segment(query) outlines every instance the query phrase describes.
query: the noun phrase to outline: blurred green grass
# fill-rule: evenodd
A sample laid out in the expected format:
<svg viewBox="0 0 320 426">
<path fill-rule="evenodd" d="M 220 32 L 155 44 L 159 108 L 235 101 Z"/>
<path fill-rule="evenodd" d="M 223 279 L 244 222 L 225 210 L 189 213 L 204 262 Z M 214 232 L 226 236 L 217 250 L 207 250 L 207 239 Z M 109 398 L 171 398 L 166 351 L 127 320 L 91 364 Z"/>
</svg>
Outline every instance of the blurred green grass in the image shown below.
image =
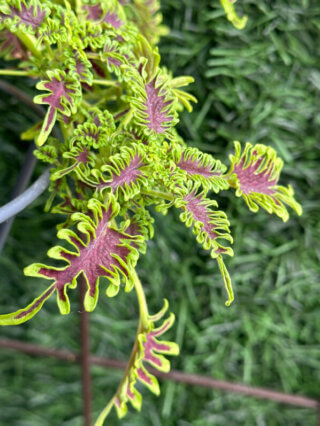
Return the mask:
<svg viewBox="0 0 320 426">
<path fill-rule="evenodd" d="M 218 197 L 219 206 L 226 210 L 231 221 L 235 255 L 227 264 L 233 279 L 236 299 L 230 309 L 224 306 L 225 294 L 216 263 L 196 244 L 192 234 L 179 221 L 177 212 L 171 212 L 165 217 L 156 214 L 156 233 L 146 255 L 140 258 L 138 270 L 146 289 L 151 312 L 157 312 L 165 296 L 177 318 L 175 326 L 168 336 L 179 341 L 182 355 L 172 359 L 172 366 L 185 371 L 319 398 L 320 366 L 319 272 L 320 238 L 319 214 L 320 64 L 319 50 L 320 8 L 316 0 L 237 1 L 236 10 L 249 16 L 247 28 L 240 33 L 226 20 L 218 2 L 202 0 L 166 0 L 163 4 L 164 21 L 172 29 L 160 47 L 164 62 L 176 75 L 192 74 L 196 81 L 192 88 L 199 101 L 192 114 L 182 114 L 179 130 L 187 141 L 225 161 L 235 139 L 272 145 L 285 160 L 281 183 L 294 185 L 297 198 L 304 208 L 303 217 L 292 216 L 286 224 L 262 211 L 255 215 L 248 212 L 242 201 L 227 193 Z M 39 359 L 7 350 L 0 350 L 0 424 L 24 426 L 81 425 L 81 388 L 79 367 L 51 359 Z M 141 414 L 131 411 L 124 420 L 118 421 L 113 413 L 108 422 L 112 425 L 193 425 L 197 426 L 218 425 L 317 425 L 317 414 L 313 410 L 292 407 L 247 397 L 162 381 L 162 392 L 159 398 L 143 391 L 145 397 Z M 32 262 L 44 260 L 46 251 L 55 243 L 55 225 L 60 219 L 42 213 L 44 195 L 17 218 L 0 261 L 1 277 L 0 312 L 6 312 L 27 304 L 46 285 L 39 280 L 23 277 L 22 268 Z M 124 360 L 128 358 L 136 327 L 138 310 L 133 294 L 121 294 L 115 299 L 100 298 L 98 309 L 91 316 L 91 343 L 93 354 Z M 20 326 L 1 329 L 1 335 L 53 347 L 78 351 L 78 293 L 72 292 L 72 313 L 67 317 L 59 317 L 54 299 L 49 300 L 42 312 L 29 323 Z M 19 133 L 35 118 L 29 110 L 11 97 L 1 98 L 0 161 L 1 205 L 8 199 L 27 146 L 19 141 Z M 117 387 L 121 375 L 119 371 L 93 367 L 94 412 L 96 416 Z M 39 164 L 35 176 L 42 171 Z"/>
</svg>

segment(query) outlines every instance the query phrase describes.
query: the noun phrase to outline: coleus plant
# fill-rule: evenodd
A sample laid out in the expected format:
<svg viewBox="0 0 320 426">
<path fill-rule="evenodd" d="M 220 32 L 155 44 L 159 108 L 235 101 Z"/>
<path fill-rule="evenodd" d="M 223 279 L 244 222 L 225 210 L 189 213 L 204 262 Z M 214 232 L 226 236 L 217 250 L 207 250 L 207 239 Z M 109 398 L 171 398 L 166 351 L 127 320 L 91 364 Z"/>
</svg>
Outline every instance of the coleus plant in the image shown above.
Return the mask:
<svg viewBox="0 0 320 426">
<path fill-rule="evenodd" d="M 286 221 L 289 217 L 286 204 L 301 215 L 302 209 L 294 198 L 293 189 L 278 184 L 283 163 L 272 147 L 235 142 L 235 152 L 230 156 L 230 168 L 213 157 L 185 144 L 176 129 L 179 113 L 184 108 L 191 111 L 196 98 L 183 89 L 194 80 L 187 76 L 173 77 L 169 70 L 160 64 L 160 56 L 156 46 L 160 36 L 166 33 L 157 0 L 113 0 L 93 1 L 1 0 L 0 5 L 0 52 L 6 60 L 15 60 L 16 70 L 10 66 L 0 71 L 2 75 L 31 76 L 39 93 L 33 101 L 46 107 L 46 117 L 24 133 L 38 144 L 34 155 L 51 166 L 50 196 L 45 208 L 53 213 L 63 214 L 65 221 L 58 228 L 58 238 L 65 240 L 71 248 L 56 246 L 49 250 L 48 256 L 61 262 L 59 267 L 36 263 L 25 268 L 24 274 L 49 280 L 49 287 L 26 307 L 12 313 L 0 315 L 0 325 L 15 325 L 29 320 L 40 310 L 47 299 L 56 293 L 59 310 L 63 315 L 70 312 L 68 290 L 76 287 L 81 276 L 86 281 L 85 310 L 93 311 L 98 301 L 100 277 L 107 278 L 106 296 L 113 297 L 121 290 L 136 291 L 140 309 L 140 319 L 135 342 L 125 373 L 118 389 L 95 424 L 101 425 L 114 406 L 120 418 L 126 414 L 128 402 L 139 411 L 143 399 L 136 387 L 139 381 L 157 395 L 160 389 L 157 380 L 148 369 L 148 365 L 166 373 L 171 365 L 164 355 L 178 355 L 179 349 L 175 343 L 162 340 L 162 336 L 174 323 L 173 313 L 163 320 L 168 308 L 168 301 L 156 315 L 149 314 L 143 289 L 135 269 L 140 254 L 146 252 L 148 239 L 153 238 L 153 221 L 149 208 L 153 206 L 165 214 L 170 207 L 180 210 L 180 220 L 191 228 L 197 240 L 217 261 L 228 296 L 226 304 L 230 305 L 234 297 L 230 278 L 224 258 L 233 255 L 232 240 L 227 215 L 217 207 L 216 193 L 234 188 L 236 197 L 242 197 L 252 212 L 257 212 L 260 207 Z M 229 20 L 239 29 L 244 27 L 247 17 L 238 18 L 232 0 L 220 0 Z M 62 136 L 60 140 L 52 135 L 53 128 L 59 124 Z"/>
</svg>

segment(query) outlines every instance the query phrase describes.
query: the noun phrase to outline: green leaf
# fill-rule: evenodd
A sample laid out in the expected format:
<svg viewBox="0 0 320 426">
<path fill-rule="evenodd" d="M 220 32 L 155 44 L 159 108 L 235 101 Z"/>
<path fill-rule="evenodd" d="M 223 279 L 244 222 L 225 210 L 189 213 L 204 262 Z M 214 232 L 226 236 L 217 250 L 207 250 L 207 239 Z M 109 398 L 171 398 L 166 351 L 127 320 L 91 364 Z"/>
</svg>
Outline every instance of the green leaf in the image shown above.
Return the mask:
<svg viewBox="0 0 320 426">
<path fill-rule="evenodd" d="M 228 181 L 231 186 L 236 189 L 236 196 L 243 198 L 251 211 L 256 212 L 259 210 L 259 206 L 263 208 L 269 213 L 273 213 L 280 217 L 284 222 L 288 220 L 289 214 L 284 204 L 286 204 L 295 210 L 298 215 L 302 215 L 302 207 L 298 204 L 294 198 L 294 192 L 291 186 L 286 187 L 277 185 L 283 165 L 282 159 L 278 157 L 276 151 L 272 148 L 261 144 L 253 145 L 247 142 L 242 154 L 240 142 L 235 141 L 235 155 L 230 155 L 231 165 L 228 175 Z"/>
</svg>

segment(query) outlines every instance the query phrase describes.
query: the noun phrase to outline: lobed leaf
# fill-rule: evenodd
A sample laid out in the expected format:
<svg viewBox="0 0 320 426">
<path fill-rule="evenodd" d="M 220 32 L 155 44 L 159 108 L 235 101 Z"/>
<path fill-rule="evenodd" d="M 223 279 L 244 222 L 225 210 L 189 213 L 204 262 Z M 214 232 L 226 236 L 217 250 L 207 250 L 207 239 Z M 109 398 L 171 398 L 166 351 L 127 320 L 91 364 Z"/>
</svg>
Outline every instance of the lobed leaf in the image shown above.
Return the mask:
<svg viewBox="0 0 320 426">
<path fill-rule="evenodd" d="M 110 283 L 106 294 L 111 297 L 118 294 L 121 276 L 126 283 L 125 290 L 129 292 L 132 288 L 132 272 L 138 257 L 138 252 L 134 245 L 140 243 L 144 238 L 140 235 L 130 235 L 114 227 L 112 223 L 120 208 L 113 196 L 110 196 L 107 206 L 95 199 L 89 200 L 88 205 L 89 212 L 85 214 L 81 213 L 73 213 L 72 219 L 77 225 L 78 233 L 68 229 L 60 229 L 57 235 L 73 246 L 76 250 L 72 251 L 60 246 L 53 247 L 48 253 L 49 257 L 64 261 L 68 265 L 61 267 L 48 266 L 43 264 L 33 264 L 24 269 L 26 275 L 44 278 L 49 280 L 53 280 L 53 284 L 39 297 L 24 309 L 5 315 L 0 315 L 0 325 L 12 325 L 27 321 L 37 313 L 45 301 L 56 289 L 57 295 L 57 301 L 61 314 L 68 314 L 70 310 L 70 305 L 66 289 L 76 287 L 78 278 L 81 274 L 85 278 L 87 285 L 87 289 L 84 302 L 85 310 L 92 311 L 95 307 L 98 298 L 100 277 L 106 277 Z"/>
<path fill-rule="evenodd" d="M 110 163 L 101 167 L 100 170 L 93 170 L 92 174 L 98 179 L 99 183 L 97 186 L 97 190 L 101 192 L 107 188 L 111 189 L 118 199 L 120 193 L 122 193 L 126 201 L 133 197 L 140 192 L 141 185 L 147 184 L 148 180 L 147 175 L 144 171 L 147 165 L 144 160 L 144 155 L 143 150 L 138 144 L 134 144 L 130 147 L 122 147 L 119 153 L 109 158 Z M 108 173 L 107 177 L 104 173 Z"/>
<path fill-rule="evenodd" d="M 168 78 L 158 69 L 156 76 L 149 82 L 146 81 L 147 76 L 143 77 L 143 65 L 141 64 L 138 72 L 128 68 L 128 72 L 131 78 L 128 82 L 131 90 L 128 100 L 132 109 L 135 122 L 141 128 L 146 135 L 158 135 L 162 134 L 166 136 L 170 136 L 169 130 L 178 122 L 175 104 L 176 98 L 173 97 L 168 82 Z"/>
<path fill-rule="evenodd" d="M 174 202 L 175 207 L 182 209 L 184 211 L 180 215 L 180 219 L 185 223 L 187 227 L 193 227 L 193 232 L 197 237 L 197 241 L 201 244 L 205 250 L 211 250 L 211 255 L 214 259 L 221 253 L 233 256 L 233 250 L 229 247 L 224 247 L 220 242 L 221 239 L 232 243 L 233 241 L 230 233 L 229 222 L 225 213 L 221 211 L 213 210 L 212 207 L 217 207 L 218 205 L 216 201 L 205 198 L 204 193 L 197 193 L 197 186 L 193 186 L 189 185 L 190 191 L 185 195 L 177 196 Z"/>
<path fill-rule="evenodd" d="M 226 215 L 223 211 L 218 211 L 211 208 L 219 206 L 216 201 L 205 198 L 203 193 L 197 194 L 197 186 L 192 187 L 190 184 L 188 194 L 176 197 L 174 204 L 177 208 L 181 208 L 184 212 L 180 214 L 181 221 L 185 223 L 187 227 L 192 227 L 198 243 L 202 244 L 203 248 L 210 251 L 211 257 L 216 258 L 223 278 L 228 295 L 228 299 L 225 305 L 229 306 L 233 300 L 233 292 L 230 277 L 222 259 L 223 254 L 233 256 L 233 252 L 232 248 L 224 245 L 219 241 L 223 240 L 232 243 L 233 239 L 230 233 L 229 222 Z"/>
<path fill-rule="evenodd" d="M 100 55 L 102 60 L 106 63 L 109 72 L 114 73 L 118 77 L 119 81 L 126 80 L 126 74 L 122 68 L 122 65 L 128 65 L 131 61 L 133 64 L 134 60 L 132 53 L 129 49 L 121 47 L 120 43 L 114 40 L 108 39 L 105 44 L 103 51 Z"/>
<path fill-rule="evenodd" d="M 119 418 L 123 418 L 126 414 L 128 409 L 127 404 L 130 403 L 136 410 L 140 411 L 142 403 L 142 396 L 137 389 L 137 381 L 146 386 L 149 390 L 159 396 L 160 391 L 158 381 L 154 375 L 148 370 L 145 364 L 148 364 L 158 371 L 168 372 L 170 369 L 170 363 L 164 355 L 179 355 L 179 346 L 174 342 L 158 340 L 164 333 L 172 327 L 175 318 L 172 313 L 159 327 L 155 327 L 155 322 L 161 320 L 168 308 L 168 303 L 165 299 L 164 306 L 158 314 L 146 318 L 142 326 L 138 332 L 136 340 L 126 372 L 114 397 L 113 402 Z M 96 423 L 97 426 L 102 426 L 105 416 L 103 411 Z"/>
<path fill-rule="evenodd" d="M 17 31 L 18 29 L 22 29 L 29 32 L 33 32 L 41 25 L 45 18 L 48 13 L 48 8 L 44 7 L 39 1 L 35 0 L 28 1 L 22 0 L 8 0 L 4 5 L 0 5 L 0 24 L 11 30 L 13 32 Z"/>
<path fill-rule="evenodd" d="M 213 189 L 212 190 L 217 193 L 221 190 L 225 190 L 229 188 L 229 185 L 224 176 L 227 169 L 219 160 L 215 160 L 210 154 L 203 153 L 196 148 L 189 148 L 183 149 L 179 147 L 174 150 L 173 153 L 174 160 L 178 167 L 186 172 L 187 177 L 194 181 L 194 182 L 203 186 L 207 190 Z"/>
<path fill-rule="evenodd" d="M 106 109 L 103 112 L 96 108 L 92 108 L 89 112 L 89 116 L 83 124 L 79 124 L 74 131 L 73 137 L 70 142 L 73 144 L 79 144 L 91 148 L 97 149 L 111 144 L 111 138 L 116 129 L 114 119 L 111 113 Z"/>
<path fill-rule="evenodd" d="M 81 98 L 81 89 L 78 81 L 63 71 L 59 70 L 52 71 L 47 71 L 48 80 L 39 82 L 36 87 L 40 90 L 45 90 L 49 92 L 49 94 L 45 94 L 39 95 L 34 98 L 34 103 L 49 105 L 47 113 L 45 117 L 41 131 L 36 140 L 37 146 L 42 146 L 46 141 L 54 125 L 57 118 L 58 112 L 64 117 L 69 117 L 71 114 L 76 112 L 78 104 Z"/>
<path fill-rule="evenodd" d="M 131 10 L 133 13 L 133 19 L 142 34 L 154 45 L 159 42 L 160 37 L 168 34 L 169 30 L 166 26 L 162 25 L 162 15 L 159 10 L 160 8 L 160 4 L 158 0 L 134 0 L 134 6 Z"/>
<path fill-rule="evenodd" d="M 50 45 L 55 44 L 58 42 L 66 42 L 68 37 L 67 31 L 66 27 L 61 25 L 61 21 L 57 19 L 53 19 L 49 17 L 46 21 L 45 25 L 40 27 L 39 30 L 40 37 L 39 41 L 44 41 L 50 44 Z"/>
<path fill-rule="evenodd" d="M 283 166 L 283 162 L 281 158 L 277 157 L 276 151 L 272 148 L 261 144 L 253 145 L 247 142 L 242 154 L 240 142 L 235 141 L 235 155 L 230 155 L 231 165 L 228 175 L 228 181 L 231 186 L 236 189 L 236 196 L 243 198 L 252 212 L 258 212 L 259 206 L 265 209 L 269 214 L 274 213 L 284 221 L 288 221 L 289 215 L 284 203 L 288 205 L 295 210 L 298 215 L 302 215 L 302 207 L 294 200 L 294 192 L 291 186 L 285 187 L 277 185 L 280 175 Z"/>
<path fill-rule="evenodd" d="M 71 147 L 70 151 L 66 151 L 62 154 L 64 159 L 71 160 L 72 164 L 71 165 L 69 160 L 67 164 L 63 164 L 53 171 L 51 175 L 51 179 L 54 180 L 60 179 L 64 176 L 74 171 L 77 175 L 81 181 L 85 176 L 90 176 L 90 173 L 95 164 L 95 153 L 91 152 L 84 146 L 71 143 Z"/>
<path fill-rule="evenodd" d="M 41 160 L 50 164 L 55 164 L 57 161 L 58 155 L 56 147 L 51 145 L 47 145 L 38 149 L 33 152 L 36 157 Z"/>
<path fill-rule="evenodd" d="M 92 85 L 93 75 L 92 70 L 92 66 L 91 62 L 87 58 L 85 52 L 77 49 L 71 49 L 66 52 L 67 57 L 66 66 L 70 73 L 74 78 L 78 80 L 82 83 L 86 83 L 90 86 Z"/>
<path fill-rule="evenodd" d="M 103 2 L 92 5 L 84 5 L 83 9 L 87 12 L 86 19 L 97 22 L 95 21 L 103 22 L 118 30 L 120 28 L 125 24 L 126 18 L 122 8 L 120 4 L 112 0 L 107 1 L 109 2 Z"/>
</svg>

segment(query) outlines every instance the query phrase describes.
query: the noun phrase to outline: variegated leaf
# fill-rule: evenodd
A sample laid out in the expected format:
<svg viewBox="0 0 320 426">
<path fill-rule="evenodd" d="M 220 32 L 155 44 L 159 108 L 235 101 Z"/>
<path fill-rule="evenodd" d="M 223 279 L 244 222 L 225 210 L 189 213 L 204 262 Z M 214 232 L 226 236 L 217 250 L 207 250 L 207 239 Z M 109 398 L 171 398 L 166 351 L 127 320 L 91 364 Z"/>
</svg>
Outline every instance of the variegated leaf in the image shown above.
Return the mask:
<svg viewBox="0 0 320 426">
<path fill-rule="evenodd" d="M 111 144 L 110 138 L 114 132 L 115 132 L 116 128 L 112 114 L 106 109 L 103 112 L 97 109 L 93 108 L 89 112 L 89 117 L 84 123 L 77 126 L 74 132 L 74 135 L 72 139 L 72 144 L 80 144 L 84 146 L 91 147 L 97 149 Z"/>
<path fill-rule="evenodd" d="M 45 18 L 49 13 L 48 8 L 44 7 L 39 1 L 35 0 L 28 1 L 22 0 L 9 0 L 0 5 L 0 24 L 1 24 L 9 29 L 14 32 L 21 28 L 27 31 L 33 32 L 35 30 L 41 25 Z"/>
<path fill-rule="evenodd" d="M 236 196 L 243 197 L 251 211 L 257 212 L 260 206 L 264 208 L 268 213 L 274 213 L 284 221 L 288 220 L 289 216 L 285 203 L 296 211 L 298 215 L 302 215 L 302 208 L 294 198 L 294 192 L 291 186 L 286 187 L 277 185 L 283 165 L 283 161 L 277 156 L 276 152 L 273 148 L 260 144 L 253 146 L 247 142 L 242 154 L 240 142 L 235 141 L 235 155 L 230 155 L 231 167 L 228 176 L 228 181 L 231 186 L 236 189 Z"/>
<path fill-rule="evenodd" d="M 229 188 L 229 185 L 224 176 L 227 169 L 219 160 L 215 160 L 211 155 L 204 153 L 195 148 L 185 148 L 187 149 L 176 148 L 173 153 L 174 160 L 178 167 L 186 172 L 187 176 L 195 182 L 202 185 L 207 190 L 211 189 L 217 193 L 221 190 L 225 190 Z"/>
<path fill-rule="evenodd" d="M 37 145 L 40 146 L 45 143 L 54 125 L 57 118 L 58 112 L 64 117 L 69 117 L 71 114 L 76 112 L 78 104 L 81 98 L 81 90 L 79 82 L 61 70 L 47 71 L 48 80 L 39 82 L 36 87 L 40 90 L 45 90 L 49 92 L 49 94 L 45 94 L 39 95 L 34 98 L 34 103 L 49 105 L 49 107 L 40 133 L 36 140 Z"/>
<path fill-rule="evenodd" d="M 90 176 L 90 173 L 95 164 L 95 153 L 91 152 L 84 146 L 73 144 L 70 150 L 63 153 L 63 158 L 69 160 L 67 164 L 63 164 L 53 171 L 51 175 L 51 179 L 54 180 L 60 179 L 64 176 L 74 171 L 77 175 L 80 180 L 84 180 L 86 176 Z M 72 163 L 70 166 L 70 159 Z"/>
<path fill-rule="evenodd" d="M 46 299 L 56 290 L 57 294 L 57 303 L 62 314 L 68 314 L 70 310 L 70 305 L 67 293 L 67 287 L 76 288 L 77 280 L 81 274 L 85 279 L 87 284 L 87 289 L 84 302 L 85 309 L 91 311 L 96 307 L 99 291 L 99 277 L 106 277 L 110 283 L 106 294 L 111 297 L 117 294 L 119 290 L 121 276 L 126 284 L 125 290 L 130 291 L 132 287 L 132 272 L 138 257 L 138 252 L 134 245 L 140 243 L 144 238 L 139 235 L 132 236 L 114 227 L 113 220 L 118 213 L 120 207 L 111 195 L 108 204 L 104 205 L 94 198 L 88 202 L 89 214 L 77 213 L 72 215 L 73 221 L 77 223 L 78 233 L 68 229 L 59 229 L 58 237 L 64 239 L 74 247 L 76 251 L 71 251 L 61 246 L 57 246 L 49 250 L 48 256 L 66 262 L 67 266 L 59 267 L 49 266 L 42 264 L 33 264 L 24 269 L 26 275 L 44 278 L 49 280 L 53 280 L 53 284 L 38 298 L 24 309 L 5 315 L 0 315 L 0 325 L 12 325 L 22 323 L 33 317 L 39 310 Z"/>
<path fill-rule="evenodd" d="M 110 0 L 106 3 L 98 3 L 94 5 L 86 5 L 82 7 L 87 13 L 87 19 L 89 20 L 103 22 L 107 24 L 116 29 L 118 29 L 125 24 L 126 18 L 122 8 L 118 3 L 112 0 Z"/>
<path fill-rule="evenodd" d="M 128 99 L 133 112 L 135 123 L 142 128 L 143 132 L 147 135 L 163 135 L 170 138 L 170 134 L 169 130 L 178 122 L 177 118 L 177 114 L 175 106 L 176 99 L 171 92 L 168 82 L 165 76 L 159 71 L 151 81 L 146 81 L 143 75 L 143 67 L 141 63 L 139 72 L 132 69 L 128 69 L 128 74 L 131 78 L 128 81 L 131 91 Z"/>
<path fill-rule="evenodd" d="M 185 223 L 187 227 L 193 227 L 193 232 L 197 237 L 197 241 L 207 250 L 211 250 L 211 256 L 214 258 L 221 253 L 233 256 L 233 250 L 229 247 L 223 246 L 220 240 L 224 240 L 232 243 L 233 241 L 230 233 L 229 222 L 225 213 L 214 209 L 213 208 L 219 207 L 216 201 L 205 198 L 203 193 L 197 193 L 197 187 L 195 187 L 185 195 L 178 196 L 174 203 L 177 208 L 181 208 L 183 211 L 180 216 L 181 220 Z"/>
<path fill-rule="evenodd" d="M 226 254 L 233 257 L 233 251 L 231 247 L 223 245 L 223 241 L 232 243 L 233 239 L 230 233 L 229 222 L 226 215 L 223 211 L 215 210 L 218 205 L 216 201 L 205 198 L 204 193 L 197 193 L 197 187 L 192 188 L 189 184 L 189 190 L 187 194 L 176 197 L 174 202 L 175 206 L 182 209 L 184 211 L 180 215 L 180 219 L 185 223 L 187 227 L 192 227 L 198 243 L 202 244 L 203 248 L 210 251 L 212 257 L 217 259 L 222 275 L 228 295 L 228 299 L 226 305 L 230 305 L 233 300 L 233 291 L 230 277 L 223 261 L 222 255 Z"/>
<path fill-rule="evenodd" d="M 160 12 L 160 4 L 158 0 L 135 0 L 134 4 L 135 10 L 134 19 L 139 28 L 140 32 L 154 45 L 157 44 L 161 36 L 167 35 L 169 30 L 166 26 L 162 25 L 162 15 Z"/>
<path fill-rule="evenodd" d="M 135 59 L 131 51 L 126 48 L 122 48 L 119 42 L 112 40 L 108 39 L 105 44 L 103 51 L 101 54 L 101 58 L 106 64 L 109 72 L 114 73 L 118 77 L 119 81 L 127 80 L 127 76 L 122 67 L 122 65 L 126 65 L 130 63 L 135 64 Z"/>
<path fill-rule="evenodd" d="M 90 61 L 86 57 L 85 52 L 75 49 L 70 50 L 66 52 L 67 57 L 66 66 L 70 73 L 72 75 L 82 83 L 85 83 L 91 86 L 93 77 L 92 69 L 92 65 Z"/>
<path fill-rule="evenodd" d="M 144 385 L 152 392 L 159 396 L 160 391 L 158 381 L 154 375 L 148 370 L 145 363 L 160 371 L 167 372 L 170 370 L 170 363 L 164 355 L 179 355 L 179 346 L 174 342 L 158 340 L 173 324 L 175 318 L 172 313 L 159 327 L 154 326 L 156 322 L 162 319 L 168 308 L 168 302 L 165 300 L 164 306 L 159 313 L 153 316 L 148 316 L 138 332 L 136 342 L 129 361 L 128 367 L 119 387 L 113 399 L 113 403 L 116 409 L 119 418 L 125 417 L 128 409 L 126 404 L 130 403 L 137 410 L 141 410 L 142 398 L 140 393 L 137 389 L 137 383 L 138 381 Z M 99 426 L 103 424 L 107 411 L 103 411 L 94 425 Z"/>
<path fill-rule="evenodd" d="M 133 144 L 131 147 L 122 147 L 120 153 L 110 157 L 110 164 L 104 165 L 98 170 L 93 170 L 92 174 L 94 175 L 99 182 L 96 189 L 100 192 L 109 187 L 113 193 L 118 197 L 121 192 L 126 200 L 127 200 L 135 196 L 140 191 L 140 187 L 148 182 L 147 175 L 143 172 L 146 165 L 143 158 L 143 151 L 140 145 Z M 105 173 L 109 174 L 106 177 Z"/>
</svg>

